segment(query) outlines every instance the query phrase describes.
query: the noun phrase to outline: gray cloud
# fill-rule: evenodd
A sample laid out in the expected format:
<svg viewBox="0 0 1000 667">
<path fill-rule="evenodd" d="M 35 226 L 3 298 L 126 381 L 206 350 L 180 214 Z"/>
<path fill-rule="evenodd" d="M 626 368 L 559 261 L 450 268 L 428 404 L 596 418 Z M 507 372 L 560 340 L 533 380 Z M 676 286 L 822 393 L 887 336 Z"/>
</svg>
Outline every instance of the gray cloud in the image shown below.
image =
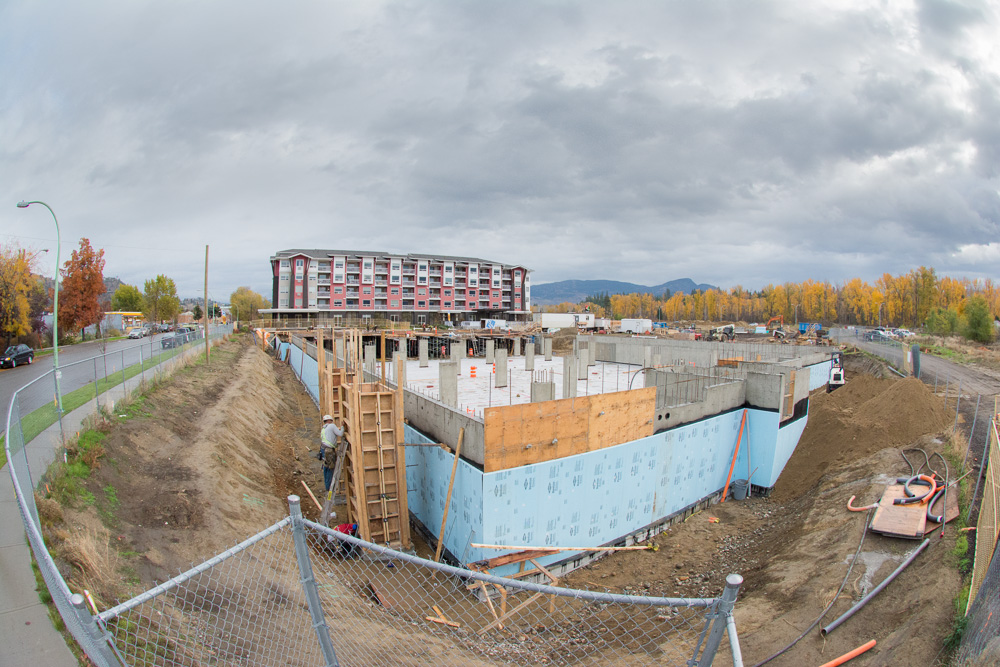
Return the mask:
<svg viewBox="0 0 1000 667">
<path fill-rule="evenodd" d="M 204 245 L 212 245 L 210 290 L 222 299 L 241 283 L 268 290 L 268 255 L 285 247 L 352 247 L 478 255 L 534 267 L 536 282 L 595 276 L 654 284 L 684 275 L 701 282 L 750 287 L 789 280 L 867 278 L 929 264 L 957 275 L 994 276 L 1000 154 L 1000 65 L 991 46 L 1000 23 L 992 6 L 943 2 L 808 6 L 791 2 L 425 3 L 216 2 L 190 5 L 98 2 L 57 7 L 15 0 L 0 7 L 6 34 L 0 50 L 0 235 L 47 238 L 49 221 L 36 211 L 18 211 L 12 204 L 25 197 L 48 200 L 61 216 L 65 255 L 84 234 L 107 250 L 107 271 L 135 284 L 159 272 L 175 277 L 183 294 L 200 293 Z"/>
</svg>

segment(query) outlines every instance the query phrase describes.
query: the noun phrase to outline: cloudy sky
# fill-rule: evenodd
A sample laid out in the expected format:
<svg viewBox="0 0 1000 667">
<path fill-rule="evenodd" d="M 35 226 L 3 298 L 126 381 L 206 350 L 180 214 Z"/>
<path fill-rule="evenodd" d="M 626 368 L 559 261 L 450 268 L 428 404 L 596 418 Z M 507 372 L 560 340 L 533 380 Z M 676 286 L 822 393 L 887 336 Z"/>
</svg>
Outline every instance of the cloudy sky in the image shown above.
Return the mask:
<svg viewBox="0 0 1000 667">
<path fill-rule="evenodd" d="M 16 209 L 19 199 L 44 199 L 59 215 L 64 259 L 83 235 L 106 250 L 106 273 L 136 284 L 160 272 L 175 278 L 181 296 L 201 293 L 205 244 L 210 245 L 210 293 L 223 301 L 240 284 L 270 294 L 269 255 L 284 248 L 349 248 L 478 256 L 532 267 L 535 284 L 565 279 L 605 278 L 652 284 L 683 277 L 724 286 L 758 287 L 773 281 L 869 279 L 927 264 L 950 276 L 1000 278 L 1000 18 L 996 3 L 939 0 L 850 2 L 724 1 L 577 2 L 436 0 L 406 2 L 90 0 L 86 2 L 0 0 L 0 242 L 54 249 L 54 226 L 45 208 Z"/>
</svg>

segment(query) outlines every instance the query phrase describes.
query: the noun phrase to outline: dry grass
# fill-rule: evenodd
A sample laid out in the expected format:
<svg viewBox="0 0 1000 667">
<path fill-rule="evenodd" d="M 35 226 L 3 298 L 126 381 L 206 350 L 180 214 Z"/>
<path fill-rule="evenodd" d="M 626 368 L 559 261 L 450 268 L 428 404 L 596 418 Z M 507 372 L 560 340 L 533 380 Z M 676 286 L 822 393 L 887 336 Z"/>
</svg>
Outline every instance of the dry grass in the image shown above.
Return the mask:
<svg viewBox="0 0 1000 667">
<path fill-rule="evenodd" d="M 118 572 L 121 561 L 118 551 L 110 542 L 108 531 L 96 521 L 88 521 L 67 532 L 58 549 L 59 556 L 73 566 L 73 573 L 67 581 L 74 590 L 87 589 L 97 598 L 106 602 L 117 600 L 123 597 L 125 590 L 121 577 Z"/>
</svg>

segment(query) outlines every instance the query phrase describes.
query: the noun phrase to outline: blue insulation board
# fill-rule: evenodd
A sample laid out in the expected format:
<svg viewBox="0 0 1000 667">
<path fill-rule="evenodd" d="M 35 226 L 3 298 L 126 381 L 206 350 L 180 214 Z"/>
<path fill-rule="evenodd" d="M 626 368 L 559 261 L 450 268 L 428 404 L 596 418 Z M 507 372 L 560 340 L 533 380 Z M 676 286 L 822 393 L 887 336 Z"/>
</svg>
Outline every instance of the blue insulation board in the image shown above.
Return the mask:
<svg viewBox="0 0 1000 667">
<path fill-rule="evenodd" d="M 464 563 L 490 558 L 513 550 L 473 549 L 471 542 L 523 546 L 596 546 L 608 543 L 669 516 L 724 488 L 744 411 L 739 409 L 642 439 L 593 452 L 488 474 L 460 460 L 444 540 L 445 547 Z M 806 424 L 805 416 L 779 429 L 777 412 L 747 410 L 747 422 L 732 479 L 747 479 L 748 464 L 756 468 L 752 483 L 772 487 Z M 407 449 L 407 473 L 410 509 L 433 534 L 439 529 L 453 456 L 439 447 L 411 447 Z M 427 438 L 408 428 L 406 442 L 428 442 Z M 567 558 L 566 554 L 548 556 L 539 561 L 547 565 Z M 518 565 L 496 569 L 496 574 L 512 574 Z"/>
<path fill-rule="evenodd" d="M 283 343 L 281 345 L 288 345 L 288 362 L 290 367 L 306 388 L 317 404 L 319 400 L 319 389 L 318 364 L 316 360 L 303 353 L 301 349 L 294 345 Z"/>
<path fill-rule="evenodd" d="M 827 384 L 829 380 L 833 362 L 829 360 L 824 362 L 807 366 L 810 372 L 810 391 L 813 391 Z"/>
</svg>

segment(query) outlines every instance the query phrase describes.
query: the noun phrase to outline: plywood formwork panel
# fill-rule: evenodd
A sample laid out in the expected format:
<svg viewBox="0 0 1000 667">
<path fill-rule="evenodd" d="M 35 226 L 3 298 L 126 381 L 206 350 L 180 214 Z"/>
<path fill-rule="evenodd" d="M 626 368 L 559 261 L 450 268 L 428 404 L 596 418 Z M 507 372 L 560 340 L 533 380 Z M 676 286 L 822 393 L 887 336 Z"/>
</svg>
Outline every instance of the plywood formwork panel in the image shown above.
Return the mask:
<svg viewBox="0 0 1000 667">
<path fill-rule="evenodd" d="M 652 387 L 628 391 L 486 409 L 484 415 L 484 468 L 487 473 L 593 451 L 646 437 L 653 433 L 656 389 Z"/>
</svg>

